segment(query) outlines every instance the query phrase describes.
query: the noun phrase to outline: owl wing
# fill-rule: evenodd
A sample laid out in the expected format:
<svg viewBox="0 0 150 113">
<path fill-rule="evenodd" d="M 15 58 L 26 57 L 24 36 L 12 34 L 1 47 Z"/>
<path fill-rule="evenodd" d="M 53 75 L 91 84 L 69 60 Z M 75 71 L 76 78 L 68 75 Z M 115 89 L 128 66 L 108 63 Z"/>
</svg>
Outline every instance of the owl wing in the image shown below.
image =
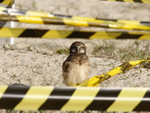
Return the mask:
<svg viewBox="0 0 150 113">
<path fill-rule="evenodd" d="M 63 64 L 62 71 L 63 69 L 63 74 L 62 75 L 65 83 L 69 86 L 73 86 L 78 83 L 78 78 L 79 80 L 78 76 L 80 75 L 80 72 L 79 65 L 76 65 L 80 63 L 77 63 L 77 60 L 76 63 L 73 59 L 69 60 L 71 59 L 67 59 Z"/>
<path fill-rule="evenodd" d="M 68 72 L 69 71 L 70 61 L 65 61 L 63 64 L 62 69 L 63 67 L 63 72 Z"/>
<path fill-rule="evenodd" d="M 64 61 L 63 66 L 63 72 L 69 72 L 69 71 L 72 66 L 72 64 L 77 63 L 76 58 L 74 58 L 74 56 L 69 55 L 67 59 Z"/>
<path fill-rule="evenodd" d="M 62 74 L 64 81 L 65 82 L 68 84 L 68 78 L 70 74 L 68 73 L 70 73 L 71 63 L 70 61 L 65 61 L 63 64 L 62 69 L 63 73 Z"/>
</svg>

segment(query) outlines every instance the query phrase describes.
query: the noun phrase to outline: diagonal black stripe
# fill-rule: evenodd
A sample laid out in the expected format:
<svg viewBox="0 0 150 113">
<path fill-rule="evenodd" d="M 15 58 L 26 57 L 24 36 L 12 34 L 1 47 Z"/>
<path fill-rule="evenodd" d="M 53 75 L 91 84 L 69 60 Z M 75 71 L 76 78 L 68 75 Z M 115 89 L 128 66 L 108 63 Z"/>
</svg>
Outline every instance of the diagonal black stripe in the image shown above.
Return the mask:
<svg viewBox="0 0 150 113">
<path fill-rule="evenodd" d="M 143 3 L 142 0 L 133 0 L 134 2 Z"/>
<path fill-rule="evenodd" d="M 139 3 L 145 3 L 141 1 L 143 0 L 133 0 L 136 4 L 136 2 Z M 121 2 L 126 2 L 123 0 L 115 0 Z"/>
<path fill-rule="evenodd" d="M 112 21 L 117 22 L 119 20 L 115 19 L 111 19 L 101 18 L 94 18 L 97 20 L 101 20 Z"/>
<path fill-rule="evenodd" d="M 133 111 L 150 111 L 150 90 L 149 88 L 145 95 L 141 101 L 135 108 Z"/>
<path fill-rule="evenodd" d="M 143 35 L 136 34 L 132 34 L 124 33 L 122 34 L 115 39 L 137 39 L 141 37 Z"/>
<path fill-rule="evenodd" d="M 0 21 L 0 28 L 4 26 L 5 25 L 7 21 Z"/>
<path fill-rule="evenodd" d="M 141 20 L 140 25 L 145 25 L 150 26 L 150 22 L 146 22 L 142 21 Z"/>
<path fill-rule="evenodd" d="M 70 15 L 63 15 L 55 14 L 51 14 L 57 17 L 66 18 L 72 18 L 72 16 Z"/>
<path fill-rule="evenodd" d="M 47 109 L 56 110 L 60 110 L 70 98 L 73 93 L 74 93 L 75 89 L 76 88 L 54 88 L 53 92 L 52 92 L 47 100 L 39 109 Z"/>
<path fill-rule="evenodd" d="M 17 37 L 41 37 L 49 30 L 38 30 L 34 29 L 36 30 L 32 29 L 27 29 L 19 36 Z"/>
<path fill-rule="evenodd" d="M 24 15 L 28 12 L 24 10 L 15 10 L 10 13 L 14 14 L 12 13 L 17 14 L 15 13 L 20 14 L 20 12 L 23 16 Z"/>
<path fill-rule="evenodd" d="M 75 31 L 68 36 L 66 37 L 69 38 L 87 38 L 91 37 L 94 33 L 95 32 L 85 32 L 81 31 L 83 32 L 77 31 Z"/>
<path fill-rule="evenodd" d="M 48 24 L 61 25 L 66 25 L 62 19 L 52 19 L 48 18 L 44 17 L 46 18 L 42 17 L 44 18 L 41 17 L 42 20 L 44 24 Z"/>
<path fill-rule="evenodd" d="M 5 0 L 0 0 L 0 3 L 4 1 Z"/>
<path fill-rule="evenodd" d="M 122 89 L 107 89 L 101 88 L 99 92 L 96 96 L 93 101 L 86 109 L 87 110 L 107 110 L 107 109 L 116 99 L 121 90 Z"/>
<path fill-rule="evenodd" d="M 124 2 L 123 0 L 122 0 L 117 0 L 115 1 Z"/>
<path fill-rule="evenodd" d="M 5 92 L 0 100 L 0 109 L 13 109 L 24 97 L 29 88 L 30 87 L 17 85 L 11 85 L 13 86 L 9 86 Z"/>
</svg>

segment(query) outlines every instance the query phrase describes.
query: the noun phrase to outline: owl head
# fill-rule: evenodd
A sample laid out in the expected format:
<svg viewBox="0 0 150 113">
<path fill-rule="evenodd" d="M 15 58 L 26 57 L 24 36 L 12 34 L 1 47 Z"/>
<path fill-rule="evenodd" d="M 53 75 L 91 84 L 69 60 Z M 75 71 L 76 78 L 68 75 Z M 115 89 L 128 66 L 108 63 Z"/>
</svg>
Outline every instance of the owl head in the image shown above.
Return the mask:
<svg viewBox="0 0 150 113">
<path fill-rule="evenodd" d="M 86 46 L 84 45 L 85 44 L 79 41 L 77 41 L 73 43 L 72 44 L 70 48 L 70 55 L 82 55 L 86 54 Z"/>
</svg>

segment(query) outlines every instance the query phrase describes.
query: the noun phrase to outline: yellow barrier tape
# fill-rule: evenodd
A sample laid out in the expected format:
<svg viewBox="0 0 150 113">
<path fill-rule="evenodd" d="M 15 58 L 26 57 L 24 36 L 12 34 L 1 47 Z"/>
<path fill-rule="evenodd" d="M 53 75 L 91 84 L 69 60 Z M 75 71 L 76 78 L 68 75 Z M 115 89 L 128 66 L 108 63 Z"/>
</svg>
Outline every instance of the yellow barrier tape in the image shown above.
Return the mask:
<svg viewBox="0 0 150 113">
<path fill-rule="evenodd" d="M 51 88 L 48 87 L 50 86 L 44 87 L 37 86 L 39 87 L 34 87 L 30 88 L 28 92 L 27 92 L 25 96 L 21 101 L 14 109 L 15 110 L 20 110 L 20 109 L 24 110 L 29 109 L 34 110 L 39 108 L 47 99 L 49 95 L 50 95 L 54 88 L 53 87 Z M 31 103 L 29 104 L 26 103 Z M 41 98 L 42 96 L 42 100 Z M 32 107 L 31 105 L 32 103 Z"/>
<path fill-rule="evenodd" d="M 99 89 L 90 88 L 91 91 L 89 93 L 89 88 L 88 90 L 82 87 L 77 87 L 77 89 L 73 94 L 69 100 L 61 109 L 62 110 L 66 110 L 66 109 L 70 110 L 74 110 L 78 109 L 80 111 L 84 111 L 88 105 L 90 105 L 95 97 L 99 90 Z M 80 98 L 76 98 L 80 96 L 83 96 L 82 99 L 86 101 L 80 101 L 81 98 Z M 80 104 L 77 103 L 81 102 L 80 103 Z"/>
<path fill-rule="evenodd" d="M 18 15 L 14 16 L 4 15 L 0 15 L 0 20 L 7 21 L 12 21 L 23 22 L 27 23 L 44 24 L 48 24 L 65 25 L 80 26 L 84 26 L 101 27 L 108 28 L 123 29 L 127 29 L 134 30 L 132 29 L 143 30 L 150 30 L 150 26 L 140 25 L 132 24 L 128 24 L 113 22 L 97 20 L 92 21 L 91 19 L 91 21 L 87 21 L 75 19 L 68 19 L 70 18 L 64 19 L 66 18 L 61 19 L 57 18 L 57 19 L 45 17 L 33 16 L 24 16 Z"/>
<path fill-rule="evenodd" d="M 107 1 L 120 2 L 125 2 L 138 3 L 150 3 L 150 0 L 100 0 L 103 1 Z"/>
<path fill-rule="evenodd" d="M 150 39 L 150 33 L 140 32 L 132 32 L 134 31 L 127 32 L 117 31 L 119 32 L 103 31 L 96 31 L 74 30 L 65 30 L 43 29 L 37 29 L 21 28 L 13 28 L 4 27 L 0 28 L 0 37 L 7 37 L 5 38 L 14 37 L 31 37 L 29 38 L 33 37 L 48 38 L 78 38 L 95 39 Z"/>
<path fill-rule="evenodd" d="M 1 86 L 0 95 L 0 100 L 3 94 L 6 90 L 8 87 L 9 86 Z"/>
<path fill-rule="evenodd" d="M 30 11 L 26 11 L 25 15 L 28 16 L 34 16 L 47 17 L 52 17 L 50 18 L 54 17 L 52 16 L 48 13 L 42 12 L 32 11 L 28 10 Z"/>
<path fill-rule="evenodd" d="M 120 20 L 108 19 L 104 19 L 88 17 L 72 16 L 52 14 L 44 12 L 30 11 L 29 9 L 28 11 L 24 10 L 11 9 L 11 10 L 10 12 L 10 8 L 8 12 L 6 8 L 4 9 L 3 7 L 3 11 L 5 11 L 0 13 L 1 14 L 6 13 L 7 11 L 8 15 L 23 15 L 27 16 L 28 19 L 28 16 L 32 16 L 33 17 L 37 16 L 42 18 L 43 17 L 52 19 L 56 18 L 54 19 L 62 19 L 65 24 L 69 25 L 73 25 L 78 26 L 78 24 L 81 24 L 80 21 L 84 22 L 85 24 L 82 26 L 88 26 L 87 22 L 97 23 L 101 24 L 105 24 L 106 25 L 103 27 L 108 27 L 113 28 L 118 27 L 116 28 L 131 29 L 135 29 L 133 28 L 140 29 L 146 30 L 150 29 L 142 26 L 141 25 L 143 25 L 150 26 L 150 22 L 133 20 Z M 77 22 L 74 21 L 79 20 L 81 20 Z M 140 27 L 138 26 L 136 25 L 140 25 Z"/>
<path fill-rule="evenodd" d="M 5 4 L 7 6 L 12 6 L 13 2 L 13 0 L 1 0 L 0 2 L 1 4 Z"/>
<path fill-rule="evenodd" d="M 119 66 L 108 72 L 107 73 L 100 76 L 95 76 L 78 85 L 75 86 L 81 86 L 94 87 L 98 86 L 100 83 L 109 78 L 119 73 L 122 73 L 129 69 L 134 67 L 139 64 L 143 62 L 148 61 L 150 62 L 150 60 L 141 60 L 137 61 L 131 61 L 123 63 L 121 66 Z"/>
<path fill-rule="evenodd" d="M 115 111 L 150 111 L 149 105 L 150 99 L 150 88 L 111 88 L 89 87 L 62 87 L 40 86 L 28 86 L 17 84 L 12 84 L 14 85 L 6 86 L 0 86 L 0 109 L 22 110 L 56 110 L 69 111 L 76 110 L 80 111 L 91 110 Z"/>
<path fill-rule="evenodd" d="M 147 91 L 147 88 L 138 88 L 132 89 L 128 88 L 124 88 L 120 93 L 118 96 L 118 97 L 114 103 L 106 110 L 109 111 L 113 111 L 117 109 L 119 111 L 133 111 L 134 109 L 142 100 Z M 129 97 L 131 101 L 132 100 L 134 100 L 129 103 L 129 101 L 125 99 L 123 101 L 122 97 L 123 98 L 126 97 L 126 98 Z M 121 103 L 122 107 L 118 107 Z"/>
</svg>

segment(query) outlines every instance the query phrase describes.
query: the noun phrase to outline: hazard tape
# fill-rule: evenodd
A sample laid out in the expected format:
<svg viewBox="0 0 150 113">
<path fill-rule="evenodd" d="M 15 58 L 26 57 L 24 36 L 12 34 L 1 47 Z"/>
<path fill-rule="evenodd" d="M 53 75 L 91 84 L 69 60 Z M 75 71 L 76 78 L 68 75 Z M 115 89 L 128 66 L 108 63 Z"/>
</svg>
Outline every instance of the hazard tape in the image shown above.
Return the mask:
<svg viewBox="0 0 150 113">
<path fill-rule="evenodd" d="M 18 15 L 33 16 L 47 17 L 56 18 L 63 18 L 78 19 L 87 21 L 91 21 L 91 22 L 95 20 L 99 20 L 107 22 L 114 22 L 128 24 L 144 25 L 146 25 L 150 26 L 150 22 L 148 21 L 143 21 L 131 20 L 127 20 L 113 19 L 109 19 L 97 18 L 87 17 L 75 16 L 67 15 L 53 14 L 44 12 L 40 12 L 28 10 L 21 10 L 8 8 L 2 7 L 0 7 L 0 12 L 1 10 L 0 14 L 14 15 Z"/>
<path fill-rule="evenodd" d="M 63 18 L 62 19 L 56 18 L 58 19 L 45 17 L 31 16 L 26 16 L 18 15 L 14 16 L 4 15 L 0 15 L 0 20 L 5 21 L 12 21 L 28 23 L 41 24 L 45 24 L 62 25 L 68 25 L 77 26 L 81 26 L 90 27 L 88 26 L 95 27 L 112 28 L 118 29 L 122 29 L 137 30 L 150 30 L 150 26 L 140 25 L 130 24 L 126 24 L 114 22 L 106 22 L 99 20 L 95 20 L 92 22 L 91 20 L 90 22 L 88 21 L 75 19 Z"/>
<path fill-rule="evenodd" d="M 54 110 L 69 111 L 76 110 L 80 111 L 89 110 L 95 110 L 116 111 L 150 111 L 149 102 L 150 104 L 150 89 L 148 88 L 100 88 L 96 87 L 92 88 L 88 87 L 61 87 L 39 86 L 29 86 L 12 85 L 10 86 L 0 86 L 0 109 L 22 110 Z"/>
<path fill-rule="evenodd" d="M 150 3 L 150 0 L 99 0 L 102 1 L 110 1 L 121 2 L 125 2 L 138 3 Z"/>
<path fill-rule="evenodd" d="M 137 61 L 130 61 L 126 62 L 110 71 L 105 74 L 104 74 L 100 76 L 95 76 L 87 80 L 79 85 L 76 86 L 80 86 L 95 87 L 99 85 L 99 84 L 105 80 L 106 80 L 115 75 L 119 73 L 122 73 L 129 69 L 134 67 L 139 64 L 146 61 L 150 62 L 150 60 L 141 60 Z"/>
<path fill-rule="evenodd" d="M 83 23 L 85 24 L 80 26 L 94 26 L 101 27 L 113 28 L 128 29 L 136 29 L 145 30 L 149 30 L 150 22 L 143 21 L 129 20 L 123 20 L 107 19 L 95 18 L 87 17 L 73 16 L 61 15 L 53 14 L 42 12 L 30 11 L 13 9 L 7 8 L 7 9 L 2 7 L 2 9 L 0 6 L 0 14 L 15 15 L 13 16 L 18 15 L 23 15 L 27 16 L 28 19 L 28 16 L 36 16 L 41 17 L 41 21 L 42 19 L 42 17 L 56 19 L 60 19 L 56 21 L 59 21 L 61 19 L 64 21 L 59 24 L 65 24 L 70 25 L 71 22 L 71 25 L 77 25 L 75 24 L 79 23 L 79 26 L 82 22 Z M 88 22 L 92 22 L 92 25 L 88 25 L 91 24 Z M 99 25 L 95 25 L 96 22 Z M 26 17 L 21 18 L 23 19 Z M 34 19 L 36 19 L 35 17 Z M 69 20 L 69 24 L 68 22 Z M 44 23 L 43 21 L 42 23 Z"/>
<path fill-rule="evenodd" d="M 13 0 L 0 0 L 0 4 L 3 4 L 10 7 L 11 6 L 13 5 Z"/>
<path fill-rule="evenodd" d="M 67 30 L 53 30 L 47 29 L 49 30 L 43 29 L 34 29 L 18 28 L 13 28 L 4 27 L 0 28 L 0 37 L 7 37 L 5 38 L 14 37 L 24 37 L 29 38 L 27 37 L 38 38 L 36 37 L 43 38 L 79 38 L 96 39 L 150 39 L 150 33 L 136 32 L 124 32 L 118 31 L 120 32 L 102 31 L 87 31 L 79 30 L 81 31 Z"/>
<path fill-rule="evenodd" d="M 105 27 L 109 26 L 107 24 L 97 23 L 93 23 L 85 21 L 72 19 L 54 19 L 50 18 L 46 17 L 48 18 L 43 17 L 33 16 L 24 16 L 18 15 L 14 16 L 4 15 L 0 15 L 0 20 L 5 21 L 14 21 L 27 23 L 42 24 L 46 24 L 65 25 L 80 26 L 88 26 L 101 27 Z"/>
</svg>

